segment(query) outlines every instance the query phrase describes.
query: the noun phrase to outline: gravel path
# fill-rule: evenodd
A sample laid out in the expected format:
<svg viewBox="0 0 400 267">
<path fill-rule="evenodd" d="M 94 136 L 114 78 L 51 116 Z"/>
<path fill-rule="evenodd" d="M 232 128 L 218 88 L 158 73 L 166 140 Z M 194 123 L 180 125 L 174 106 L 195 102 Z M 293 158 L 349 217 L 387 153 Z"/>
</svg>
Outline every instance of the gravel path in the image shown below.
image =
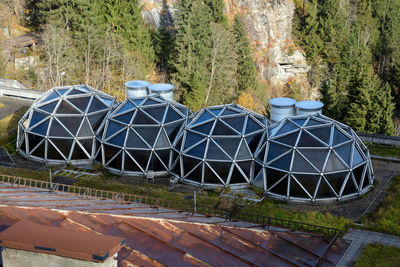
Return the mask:
<svg viewBox="0 0 400 267">
<path fill-rule="evenodd" d="M 400 236 L 389 235 L 376 232 L 368 231 L 357 229 L 350 229 L 348 233 L 343 237 L 343 239 L 351 241 L 351 243 L 345 253 L 339 261 L 336 266 L 341 267 L 345 267 L 350 266 L 357 260 L 361 253 L 363 247 L 368 244 L 373 243 L 378 243 L 384 245 L 398 247 L 400 248 Z"/>
</svg>

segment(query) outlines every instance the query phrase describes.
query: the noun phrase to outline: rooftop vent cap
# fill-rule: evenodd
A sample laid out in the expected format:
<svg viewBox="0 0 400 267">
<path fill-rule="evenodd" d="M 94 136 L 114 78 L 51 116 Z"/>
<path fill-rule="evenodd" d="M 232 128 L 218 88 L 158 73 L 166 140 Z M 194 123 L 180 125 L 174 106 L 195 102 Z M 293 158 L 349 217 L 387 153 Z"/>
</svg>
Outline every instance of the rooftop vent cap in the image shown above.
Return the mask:
<svg viewBox="0 0 400 267">
<path fill-rule="evenodd" d="M 125 83 L 126 89 L 126 97 L 129 98 L 133 98 L 144 97 L 148 94 L 147 91 L 147 87 L 150 86 L 150 83 L 146 81 L 140 80 L 133 80 Z"/>
<path fill-rule="evenodd" d="M 158 84 L 154 84 L 150 85 L 147 87 L 149 92 L 149 94 L 158 94 L 163 98 L 166 100 L 171 101 L 173 101 L 173 90 L 174 86 L 172 84 L 168 84 L 160 83 Z"/>
<path fill-rule="evenodd" d="M 322 109 L 324 105 L 322 102 L 313 100 L 308 100 L 306 101 L 300 101 L 296 103 L 296 115 L 307 115 L 314 114 L 319 113 L 317 114 L 322 114 Z"/>
<path fill-rule="evenodd" d="M 279 97 L 281 98 L 276 98 L 270 99 L 269 103 L 270 103 L 271 107 L 270 111 L 271 115 L 270 119 L 272 124 L 273 123 L 278 122 L 286 118 L 287 117 L 294 116 L 295 114 L 295 108 L 296 100 L 295 100 L 291 98 L 283 97 Z"/>
</svg>

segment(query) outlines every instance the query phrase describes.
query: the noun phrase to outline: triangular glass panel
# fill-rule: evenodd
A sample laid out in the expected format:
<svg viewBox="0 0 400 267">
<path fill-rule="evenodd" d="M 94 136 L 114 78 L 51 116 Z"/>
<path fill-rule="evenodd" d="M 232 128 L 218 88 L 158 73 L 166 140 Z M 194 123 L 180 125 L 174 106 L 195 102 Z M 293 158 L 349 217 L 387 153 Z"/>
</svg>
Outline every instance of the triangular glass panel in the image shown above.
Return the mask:
<svg viewBox="0 0 400 267">
<path fill-rule="evenodd" d="M 163 121 L 164 116 L 166 109 L 167 106 L 153 106 L 155 107 L 144 108 L 142 109 L 146 112 L 161 124 Z"/>
<path fill-rule="evenodd" d="M 79 108 L 82 112 L 85 112 L 87 107 L 90 100 L 90 97 L 79 97 L 77 98 L 69 98 L 68 101 L 72 103 L 75 107 Z"/>
<path fill-rule="evenodd" d="M 175 111 L 170 105 L 167 110 L 167 112 L 165 120 L 166 121 L 163 123 L 167 123 L 179 120 L 183 118 L 180 114 Z"/>
<path fill-rule="evenodd" d="M 103 144 L 104 148 L 104 157 L 105 163 L 109 162 L 115 155 L 121 151 L 121 148 L 119 147 L 112 146 L 105 144 Z"/>
<path fill-rule="evenodd" d="M 129 100 L 115 113 L 118 114 L 119 114 L 124 112 L 135 108 L 135 107 Z"/>
<path fill-rule="evenodd" d="M 242 161 L 237 163 L 242 171 L 247 177 L 249 179 L 250 179 L 251 165 L 252 165 L 251 161 Z"/>
<path fill-rule="evenodd" d="M 203 122 L 211 119 L 215 119 L 216 118 L 212 115 L 206 110 L 204 110 L 204 112 L 198 117 L 193 125 L 196 125 Z"/>
<path fill-rule="evenodd" d="M 247 146 L 245 141 L 243 139 L 238 150 L 236 157 L 237 160 L 247 159 L 251 159 L 252 157 L 252 155 Z"/>
<path fill-rule="evenodd" d="M 183 156 L 183 163 L 184 175 L 186 175 L 194 169 L 194 168 L 202 161 L 191 157 Z M 201 164 L 200 165 L 201 167 Z"/>
<path fill-rule="evenodd" d="M 342 195 L 343 196 L 354 193 L 357 193 L 358 191 L 356 186 L 355 186 L 351 173 L 348 179 L 344 189 Z"/>
<path fill-rule="evenodd" d="M 269 162 L 274 159 L 290 150 L 291 150 L 291 148 L 278 144 L 274 142 L 270 142 L 267 156 L 267 162 Z"/>
<path fill-rule="evenodd" d="M 204 167 L 205 168 L 204 179 L 204 183 L 217 184 L 221 184 L 221 180 L 218 177 L 206 163 Z"/>
<path fill-rule="evenodd" d="M 47 115 L 39 112 L 34 111 L 32 114 L 32 117 L 30 122 L 29 127 L 31 127 L 41 121 L 50 116 Z"/>
<path fill-rule="evenodd" d="M 362 182 L 362 186 L 361 184 L 360 188 L 363 189 L 369 185 L 369 176 L 370 176 L 369 172 L 369 168 L 367 166 L 367 170 L 366 173 Z"/>
<path fill-rule="evenodd" d="M 153 147 L 154 145 L 155 139 L 156 139 L 159 128 L 157 127 L 134 127 L 134 130 L 147 142 L 150 147 Z"/>
<path fill-rule="evenodd" d="M 78 129 L 81 123 L 82 119 L 82 117 L 73 117 L 70 116 L 66 117 L 58 117 L 58 120 L 74 135 L 76 135 Z"/>
<path fill-rule="evenodd" d="M 232 158 L 234 158 L 238 148 L 239 144 L 241 140 L 240 138 L 214 138 L 213 140 Z"/>
<path fill-rule="evenodd" d="M 217 121 L 212 134 L 215 135 L 239 135 L 236 132 L 224 124 L 220 121 L 219 120 Z"/>
<path fill-rule="evenodd" d="M 207 155 L 207 159 L 224 160 L 230 160 L 230 158 L 211 140 L 210 139 L 209 143 Z"/>
<path fill-rule="evenodd" d="M 111 107 L 114 102 L 114 100 L 113 99 L 103 98 L 105 97 L 100 97 L 101 100 L 105 103 L 106 103 L 107 106 Z"/>
<path fill-rule="evenodd" d="M 28 134 L 28 142 L 29 146 L 28 150 L 31 151 L 43 140 L 43 137 L 36 135 L 32 134 Z"/>
<path fill-rule="evenodd" d="M 267 187 L 268 189 L 272 187 L 274 185 L 285 176 L 287 176 L 287 173 L 272 169 L 268 168 L 266 168 L 266 177 Z M 286 195 L 286 191 L 282 194 Z"/>
<path fill-rule="evenodd" d="M 126 124 L 129 124 L 131 120 L 133 115 L 134 115 L 134 112 L 128 112 L 128 113 L 121 115 L 118 116 L 114 118 L 116 120 Z"/>
<path fill-rule="evenodd" d="M 264 189 L 264 176 L 262 171 L 260 172 L 255 173 L 255 177 L 253 181 L 253 184 L 257 187 L 263 189 Z"/>
<path fill-rule="evenodd" d="M 130 153 L 131 155 L 144 171 L 147 171 L 147 165 L 151 155 L 151 152 L 148 150 L 131 150 Z"/>
<path fill-rule="evenodd" d="M 364 169 L 366 165 L 362 165 L 358 167 L 353 170 L 353 174 L 358 186 L 361 187 L 362 178 L 364 174 Z"/>
<path fill-rule="evenodd" d="M 353 168 L 364 162 L 364 160 L 359 151 L 357 147 L 354 144 L 354 148 L 353 159 L 352 166 Z"/>
<path fill-rule="evenodd" d="M 58 160 L 65 160 L 65 159 L 57 150 L 51 143 L 51 142 L 48 141 L 47 144 L 47 159 Z"/>
<path fill-rule="evenodd" d="M 307 126 L 312 126 L 319 125 L 323 124 L 323 123 L 317 120 L 310 118 L 307 124 Z"/>
<path fill-rule="evenodd" d="M 328 160 L 325 167 L 325 173 L 342 171 L 345 170 L 349 169 L 348 168 L 339 158 L 335 153 L 331 152 L 329 156 Z"/>
<path fill-rule="evenodd" d="M 323 167 L 329 152 L 329 151 L 328 147 L 327 149 L 299 149 L 299 152 L 309 161 L 313 164 L 313 166 L 317 168 L 319 172 L 323 172 Z"/>
<path fill-rule="evenodd" d="M 247 143 L 249 147 L 251 152 L 254 154 L 260 143 L 262 135 L 262 133 L 257 133 L 259 134 L 256 134 L 248 136 L 245 138 Z"/>
<path fill-rule="evenodd" d="M 65 100 L 62 100 L 57 109 L 57 113 L 62 114 L 80 114 L 80 111 L 79 111 L 70 104 L 64 99 Z"/>
<path fill-rule="evenodd" d="M 60 95 L 64 95 L 70 88 L 66 88 L 68 89 L 57 89 L 57 90 Z"/>
<path fill-rule="evenodd" d="M 315 169 L 312 165 L 303 158 L 299 153 L 295 152 L 295 156 L 294 156 L 292 168 L 292 172 L 303 173 L 308 173 L 312 174 L 315 173 L 319 173 L 319 171 Z"/>
<path fill-rule="evenodd" d="M 327 180 L 332 187 L 339 196 L 340 192 L 340 191 L 348 174 L 348 172 L 339 172 L 341 173 L 328 174 L 324 175 Z"/>
<path fill-rule="evenodd" d="M 112 121 L 109 121 L 108 127 L 106 133 L 105 139 L 106 139 L 123 128 L 126 127 Z"/>
<path fill-rule="evenodd" d="M 42 106 L 37 109 L 40 109 L 47 112 L 52 113 L 53 113 L 53 112 L 55 108 L 58 103 L 58 101 L 57 101 L 50 103 Z"/>
<path fill-rule="evenodd" d="M 165 126 L 165 130 L 171 143 L 173 143 L 175 140 L 176 136 L 179 132 L 180 129 L 182 125 L 182 123 L 176 123 L 171 125 Z"/>
<path fill-rule="evenodd" d="M 324 145 L 314 137 L 309 134 L 305 131 L 302 131 L 301 134 L 299 141 L 297 145 L 299 147 L 326 147 L 326 145 Z"/>
<path fill-rule="evenodd" d="M 308 133 L 309 132 L 321 140 L 328 145 L 330 144 L 331 127 L 321 127 L 323 128 L 319 128 L 307 129 Z"/>
<path fill-rule="evenodd" d="M 155 144 L 155 148 L 164 148 L 168 147 L 168 149 L 171 145 L 166 134 L 162 128 L 161 128 L 156 142 Z"/>
<path fill-rule="evenodd" d="M 311 196 L 314 196 L 314 193 L 316 189 L 316 187 L 321 176 L 317 175 L 298 174 L 295 174 L 293 175 L 296 179 L 308 192 Z M 294 182 L 293 178 L 291 182 L 291 183 Z"/>
<path fill-rule="evenodd" d="M 149 148 L 149 147 L 134 131 L 130 130 L 129 130 L 127 142 L 126 143 L 126 147 L 133 148 Z"/>
<path fill-rule="evenodd" d="M 160 102 L 155 101 L 149 98 L 147 98 L 145 102 L 142 104 L 148 106 L 149 105 L 153 105 L 160 104 Z"/>
<path fill-rule="evenodd" d="M 105 109 L 106 108 L 108 107 L 104 104 L 94 96 L 93 97 L 90 107 L 88 111 L 88 113 L 90 113 Z"/>
<path fill-rule="evenodd" d="M 185 175 L 188 175 L 185 178 L 185 179 L 194 181 L 198 182 L 202 182 L 202 180 L 203 172 L 202 174 L 203 166 L 205 164 L 199 164 L 198 166 L 193 169 L 192 170 L 189 174 L 189 172 L 185 172 Z"/>
<path fill-rule="evenodd" d="M 215 109 L 208 109 L 208 111 L 209 111 L 215 115 L 216 116 L 218 116 L 222 110 L 222 108 L 217 108 Z"/>
<path fill-rule="evenodd" d="M 332 145 L 334 146 L 350 140 L 350 139 L 341 132 L 335 127 L 334 130 L 333 141 Z"/>
<path fill-rule="evenodd" d="M 86 150 L 88 155 L 89 155 L 90 158 L 91 153 L 92 155 L 93 147 L 93 139 L 82 139 L 78 140 L 78 141 L 82 147 Z"/>
<path fill-rule="evenodd" d="M 171 150 L 169 149 L 158 149 L 154 151 L 157 155 L 158 157 L 163 163 L 167 168 L 168 166 L 170 157 L 171 153 L 170 154 Z"/>
<path fill-rule="evenodd" d="M 274 141 L 279 142 L 283 144 L 285 144 L 289 146 L 294 146 L 296 143 L 299 133 L 300 132 L 295 132 L 290 134 L 289 134 L 285 136 L 274 139 Z"/>
<path fill-rule="evenodd" d="M 322 177 L 320 181 L 319 187 L 318 187 L 316 196 L 317 200 L 319 198 L 323 198 L 336 197 L 335 192 L 333 192 L 331 188 L 329 186 L 325 179 Z"/>
<path fill-rule="evenodd" d="M 200 158 L 204 158 L 204 154 L 207 142 L 203 142 L 197 145 L 193 148 L 190 150 L 186 152 L 186 154 Z"/>
<path fill-rule="evenodd" d="M 347 144 L 342 146 L 334 148 L 334 151 L 342 158 L 344 162 L 346 162 L 348 166 L 351 166 L 351 161 L 350 163 L 351 156 L 351 152 L 352 144 Z"/>
<path fill-rule="evenodd" d="M 70 95 L 75 95 L 86 94 L 86 92 L 83 92 L 79 90 L 73 89 L 67 94 Z"/>
<path fill-rule="evenodd" d="M 186 134 L 186 137 L 184 146 L 184 150 L 185 150 L 195 144 L 204 139 L 205 139 L 205 137 L 198 134 L 193 133 L 188 131 Z"/>
<path fill-rule="evenodd" d="M 19 148 L 23 151 L 26 152 L 26 146 L 25 137 L 24 139 L 23 137 L 22 142 L 20 142 L 21 144 Z M 23 134 L 22 136 L 24 136 Z"/>
<path fill-rule="evenodd" d="M 295 124 L 291 122 L 288 119 L 282 126 L 277 133 L 277 135 L 279 135 L 295 130 L 300 128 Z"/>
<path fill-rule="evenodd" d="M 228 178 L 232 164 L 231 162 L 207 162 L 210 166 L 218 175 L 224 182 L 226 182 Z"/>
<path fill-rule="evenodd" d="M 221 116 L 225 116 L 239 114 L 235 111 L 231 110 L 227 108 L 222 112 Z"/>
<path fill-rule="evenodd" d="M 93 136 L 94 134 L 88 121 L 86 118 L 84 118 L 82 123 L 81 127 L 77 136 L 80 137 L 86 137 Z"/>
<path fill-rule="evenodd" d="M 249 116 L 247 122 L 246 127 L 245 134 L 251 133 L 262 129 L 263 128 L 250 117 Z"/>
<path fill-rule="evenodd" d="M 223 121 L 227 124 L 229 125 L 240 133 L 244 132 L 243 131 L 243 128 L 245 120 L 245 117 L 243 116 L 239 117 L 229 118 L 224 118 Z"/>
<path fill-rule="evenodd" d="M 96 131 L 103 121 L 104 118 L 106 113 L 104 112 L 100 112 L 102 113 L 93 114 L 95 115 L 90 115 L 88 116 L 89 122 L 91 125 L 93 130 Z"/>
<path fill-rule="evenodd" d="M 137 99 L 130 99 L 130 101 L 132 101 L 135 105 L 140 106 L 142 103 L 144 99 L 145 98 L 139 98 Z"/>
<path fill-rule="evenodd" d="M 121 151 L 112 161 L 107 164 L 107 167 L 113 168 L 118 170 L 122 170 L 122 157 L 123 153 Z"/>
<path fill-rule="evenodd" d="M 47 96 L 43 102 L 46 102 L 52 100 L 56 98 L 59 98 L 60 97 L 59 94 L 58 95 L 56 91 L 54 91 L 49 95 Z"/>
<path fill-rule="evenodd" d="M 310 197 L 306 192 L 299 184 L 295 178 L 291 177 L 290 178 L 290 195 L 291 197 L 306 198 L 310 198 Z M 310 193 L 309 191 L 308 193 Z"/>
<path fill-rule="evenodd" d="M 71 151 L 73 140 L 74 139 L 60 139 L 52 138 L 51 141 L 61 152 L 64 156 L 64 157 L 68 159 Z M 87 158 L 87 156 L 86 156 L 82 158 Z"/>
<path fill-rule="evenodd" d="M 36 157 L 44 158 L 45 154 L 45 141 L 44 141 L 38 146 L 37 147 L 32 153 L 33 156 L 38 156 Z M 31 150 L 35 147 L 30 143 L 30 144 Z"/>
<path fill-rule="evenodd" d="M 128 172 L 142 172 L 142 171 L 139 166 L 135 163 L 129 155 L 129 153 L 125 152 L 124 166 L 124 170 Z"/>
<path fill-rule="evenodd" d="M 43 135 L 46 135 L 48 128 L 49 124 L 49 120 L 47 120 L 43 122 L 31 130 L 34 134 L 35 133 Z"/>
<path fill-rule="evenodd" d="M 307 120 L 308 119 L 290 119 L 300 127 L 302 127 L 305 123 Z"/>
<path fill-rule="evenodd" d="M 151 117 L 142 111 L 143 110 L 138 109 L 134 118 L 132 124 L 141 125 L 145 125 L 158 124 L 158 122 L 156 121 Z"/>
<path fill-rule="evenodd" d="M 270 183 L 268 187 L 269 187 L 269 192 L 277 194 L 284 196 L 288 195 L 287 194 L 288 188 L 288 176 L 283 179 L 279 181 L 279 179 L 277 183 Z M 268 180 L 268 175 L 267 178 Z"/>
<path fill-rule="evenodd" d="M 202 125 L 193 127 L 193 130 L 197 131 L 204 134 L 209 135 L 211 131 L 212 127 L 214 123 L 214 121 L 210 121 L 212 122 L 208 122 Z"/>
<path fill-rule="evenodd" d="M 289 153 L 279 159 L 274 161 L 273 162 L 268 164 L 268 166 L 279 169 L 279 170 L 288 171 L 290 167 L 292 158 L 292 153 Z"/>
<path fill-rule="evenodd" d="M 111 138 L 108 142 L 114 145 L 122 147 L 123 145 L 124 147 L 125 138 L 126 134 L 126 130 L 123 130 L 123 131 L 119 133 L 115 136 Z"/>
<path fill-rule="evenodd" d="M 50 130 L 49 135 L 52 136 L 67 137 L 71 137 L 71 135 L 62 124 L 60 124 L 54 117 L 50 126 Z"/>
<path fill-rule="evenodd" d="M 233 168 L 233 169 L 229 183 L 230 184 L 247 183 L 249 183 L 248 182 L 240 171 L 235 165 Z"/>
<path fill-rule="evenodd" d="M 151 156 L 151 158 L 149 163 L 148 170 L 156 171 L 165 171 L 167 170 L 167 166 L 164 166 L 162 161 L 158 158 L 155 152 L 153 152 Z"/>
</svg>

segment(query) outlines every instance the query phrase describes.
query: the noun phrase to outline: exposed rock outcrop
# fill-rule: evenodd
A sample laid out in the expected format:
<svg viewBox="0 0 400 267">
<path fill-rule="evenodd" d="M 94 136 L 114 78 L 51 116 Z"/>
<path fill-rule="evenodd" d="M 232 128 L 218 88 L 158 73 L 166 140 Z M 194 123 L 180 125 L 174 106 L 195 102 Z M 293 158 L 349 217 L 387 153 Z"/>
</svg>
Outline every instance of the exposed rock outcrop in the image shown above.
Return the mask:
<svg viewBox="0 0 400 267">
<path fill-rule="evenodd" d="M 271 81 L 272 84 L 281 85 L 287 83 L 289 78 L 305 79 L 309 68 L 304 55 L 301 50 L 297 49 L 292 40 L 292 22 L 295 9 L 295 5 L 292 0 L 225 0 L 227 16 L 232 19 L 234 15 L 238 13 L 242 15 L 250 40 L 255 61 L 260 75 L 263 79 Z M 172 15 L 171 20 L 163 23 L 173 23 L 174 4 L 177 0 L 141 0 L 144 7 L 142 14 L 145 21 L 155 27 L 160 26 L 160 13 L 164 15 L 166 12 Z"/>
</svg>

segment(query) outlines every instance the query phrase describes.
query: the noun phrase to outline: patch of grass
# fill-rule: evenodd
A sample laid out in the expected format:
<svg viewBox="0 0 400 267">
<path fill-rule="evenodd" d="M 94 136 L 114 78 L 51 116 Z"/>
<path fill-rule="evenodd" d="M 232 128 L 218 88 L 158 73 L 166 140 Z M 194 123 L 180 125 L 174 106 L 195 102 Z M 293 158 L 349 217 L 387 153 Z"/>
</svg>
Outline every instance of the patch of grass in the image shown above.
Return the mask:
<svg viewBox="0 0 400 267">
<path fill-rule="evenodd" d="M 4 104 L 0 102 L 0 109 L 4 107 Z"/>
<path fill-rule="evenodd" d="M 381 145 L 376 144 L 366 143 L 367 146 L 371 155 L 375 155 L 379 156 L 396 158 L 400 158 L 400 147 L 393 146 Z"/>
<path fill-rule="evenodd" d="M 389 188 L 386 191 L 386 196 L 384 202 L 380 204 L 377 210 L 370 213 L 362 220 L 363 224 L 372 229 L 382 232 L 391 234 L 400 235 L 400 175 L 392 178 Z"/>
<path fill-rule="evenodd" d="M 363 248 L 362 252 L 359 258 L 353 266 L 354 267 L 379 267 L 400 266 L 400 249 L 395 247 L 381 245 L 379 244 L 369 244 Z"/>
<path fill-rule="evenodd" d="M 14 113 L 0 120 L 0 146 L 2 146 L 9 143 L 14 141 L 16 139 L 18 123 L 21 118 L 25 113 L 27 111 L 28 107 L 23 107 L 18 110 Z"/>
<path fill-rule="evenodd" d="M 47 171 L 38 171 L 26 169 L 4 167 L 0 166 L 0 174 L 3 175 L 7 175 L 20 177 L 34 179 L 36 180 L 49 181 L 49 172 Z"/>
</svg>

